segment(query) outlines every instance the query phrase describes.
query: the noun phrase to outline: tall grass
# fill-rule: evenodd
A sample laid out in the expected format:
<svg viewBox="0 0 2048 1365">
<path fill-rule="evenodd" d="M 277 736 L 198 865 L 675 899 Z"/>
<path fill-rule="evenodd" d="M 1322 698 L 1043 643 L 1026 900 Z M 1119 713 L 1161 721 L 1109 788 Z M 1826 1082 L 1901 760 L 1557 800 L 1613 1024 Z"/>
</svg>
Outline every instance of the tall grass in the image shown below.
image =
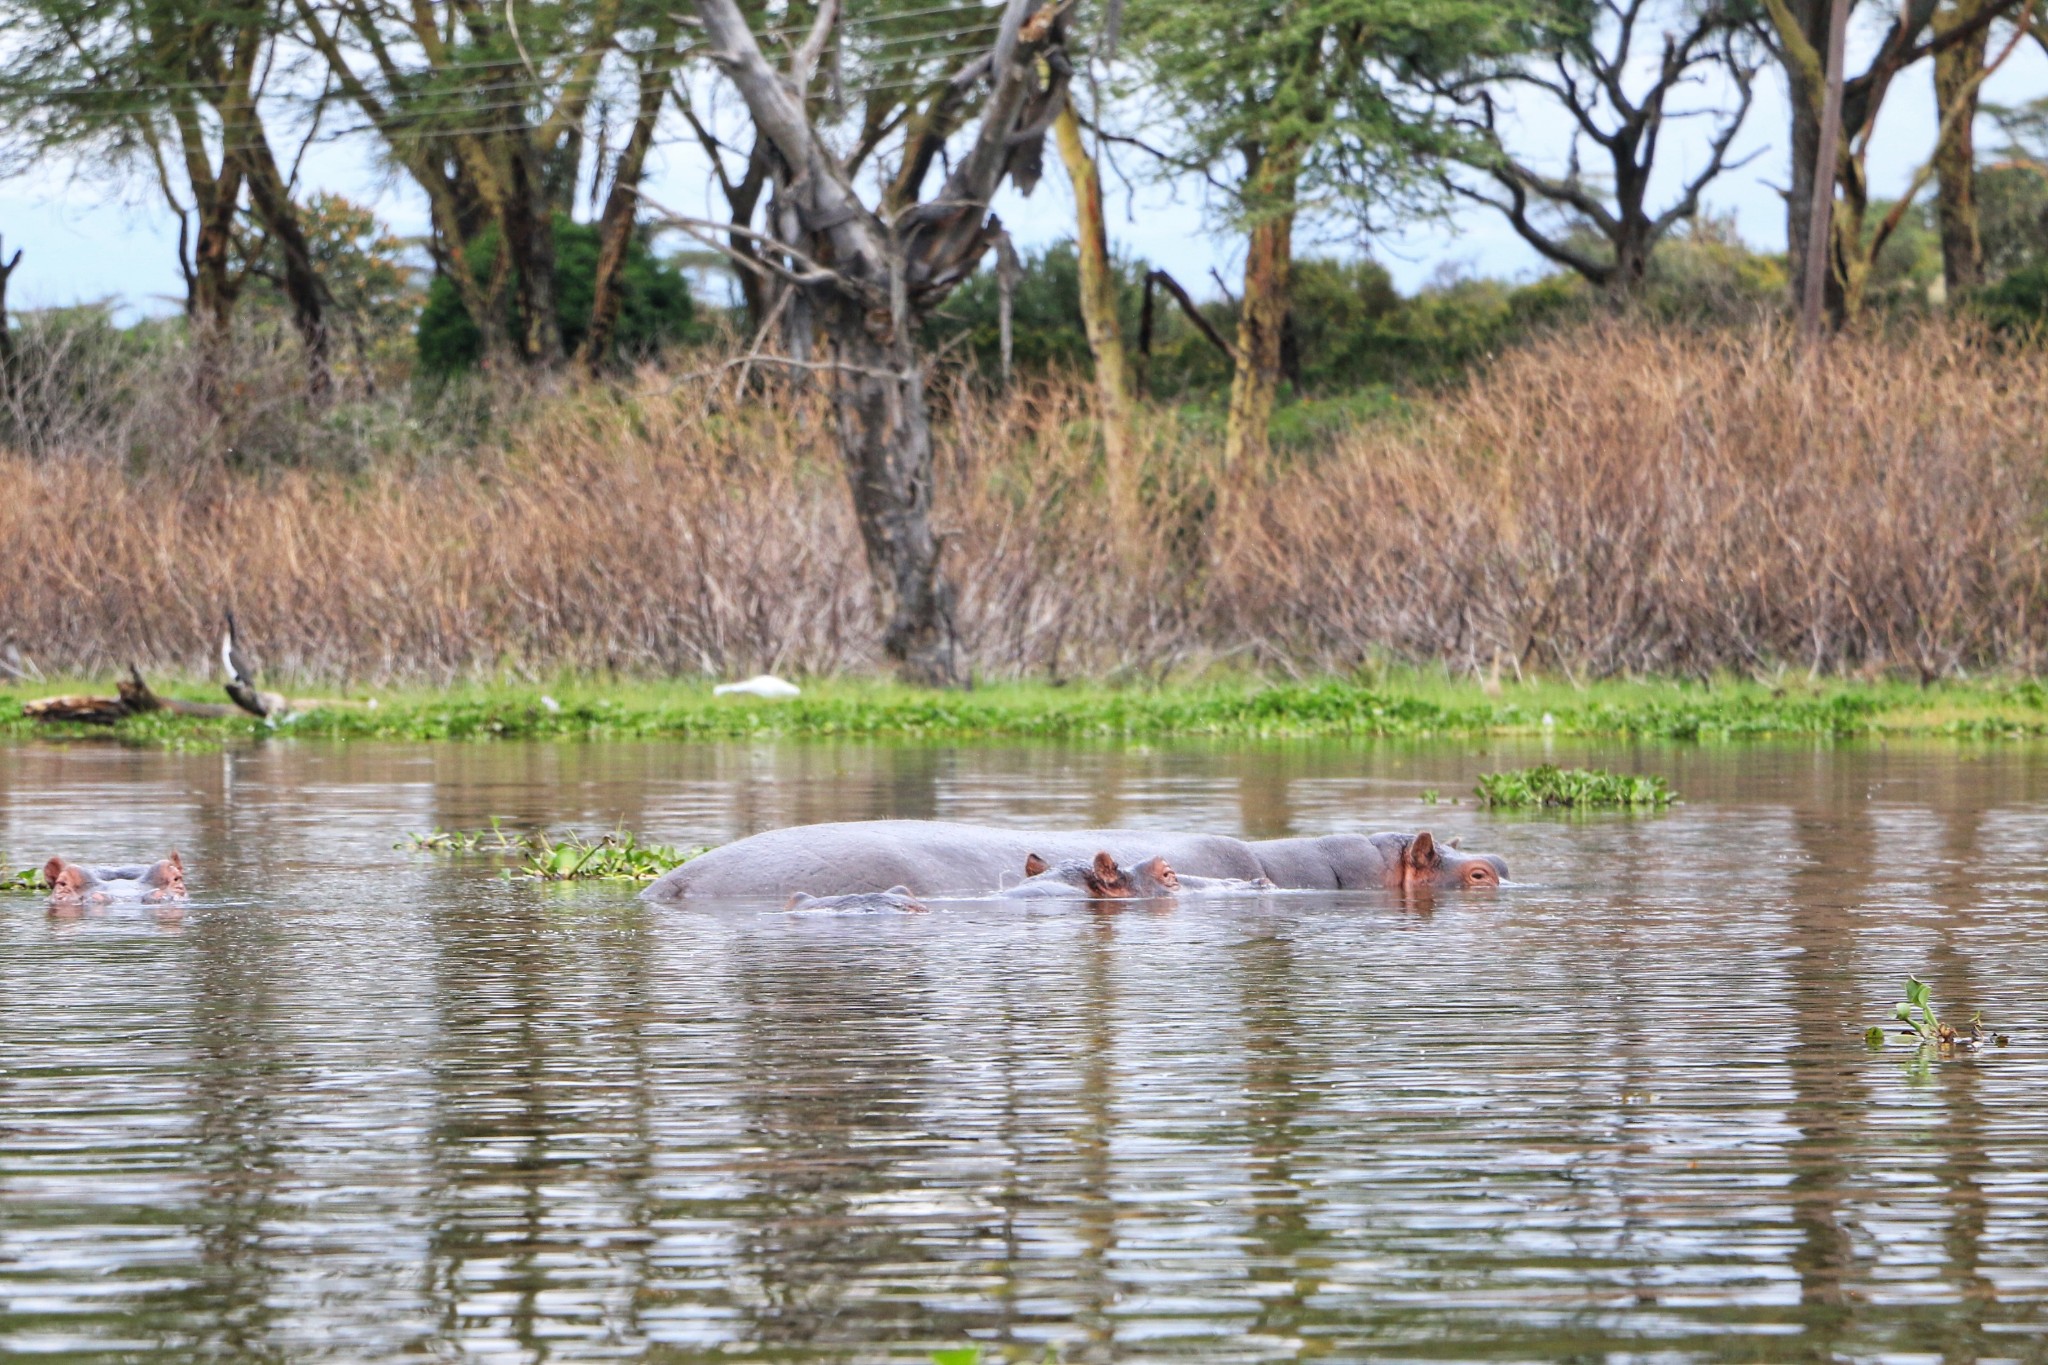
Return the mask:
<svg viewBox="0 0 2048 1365">
<path fill-rule="evenodd" d="M 1046 380 L 993 397 L 961 382 L 944 389 L 937 503 L 965 646 L 985 676 L 1153 674 L 1225 660 L 1304 674 L 1393 657 L 1473 670 L 1533 668 L 1585 673 L 1891 669 L 1926 677 L 1987 666 L 2033 667 L 2043 648 L 2048 360 L 1944 326 L 1842 341 L 1807 359 L 1774 327 L 1709 335 L 1611 323 L 1568 331 L 1503 356 L 1464 386 L 1266 469 L 1221 470 L 1213 439 L 1161 409 L 1142 418 L 1144 517 L 1134 525 L 1110 516 L 1082 385 Z M 858 672 L 881 667 L 866 567 L 817 385 L 737 395 L 733 379 L 645 372 L 626 384 L 521 399 L 512 418 L 449 435 L 380 417 L 349 458 L 237 469 L 184 447 L 162 459 L 132 441 L 118 460 L 62 436 L 0 458 L 0 643 L 50 672 L 206 671 L 227 605 L 278 679 L 428 679 L 580 669 L 633 673 Z"/>
</svg>

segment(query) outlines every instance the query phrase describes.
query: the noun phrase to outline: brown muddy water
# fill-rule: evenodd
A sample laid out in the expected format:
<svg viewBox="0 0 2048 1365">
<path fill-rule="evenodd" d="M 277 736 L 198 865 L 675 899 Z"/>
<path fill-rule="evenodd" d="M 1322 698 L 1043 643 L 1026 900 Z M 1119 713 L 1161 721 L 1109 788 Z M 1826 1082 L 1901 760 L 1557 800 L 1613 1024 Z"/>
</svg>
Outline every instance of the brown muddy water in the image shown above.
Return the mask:
<svg viewBox="0 0 2048 1365">
<path fill-rule="evenodd" d="M 286 743 L 190 754 L 84 744 L 0 749 L 0 848 L 17 866 L 53 853 L 116 862 L 182 848 L 196 901 L 181 918 L 134 910 L 54 922 L 32 898 L 0 896 L 0 1357 L 28 1360 L 913 1360 L 973 1342 L 992 1360 L 2048 1360 L 2048 750 L 2029 747 L 1564 748 L 1555 757 L 1667 774 L 1689 801 L 1658 817 L 1512 817 L 1418 799 L 1544 752 L 1515 745 L 1086 748 Z M 655 911 L 624 889 L 506 883 L 491 864 L 394 851 L 406 831 L 477 826 L 496 814 L 517 827 L 627 828 L 694 845 L 788 822 L 892 815 L 1273 834 L 1426 826 L 1506 856 L 1520 885 L 1421 905 L 1370 894 L 1220 899 L 1160 912 L 963 904 L 924 916 L 810 917 L 758 905 Z M 1981 1008 L 2013 1045 L 1946 1060 L 1863 1046 L 1912 972 L 1955 1014 Z"/>
</svg>

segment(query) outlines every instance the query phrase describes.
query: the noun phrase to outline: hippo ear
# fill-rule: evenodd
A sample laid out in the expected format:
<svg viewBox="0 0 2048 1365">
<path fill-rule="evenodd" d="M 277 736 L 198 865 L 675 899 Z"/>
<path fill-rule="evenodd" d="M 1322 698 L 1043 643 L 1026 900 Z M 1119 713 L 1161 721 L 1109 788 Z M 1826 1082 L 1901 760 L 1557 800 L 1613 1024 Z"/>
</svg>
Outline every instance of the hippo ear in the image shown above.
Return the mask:
<svg viewBox="0 0 2048 1365">
<path fill-rule="evenodd" d="M 1086 881 L 1090 890 L 1100 894 L 1111 894 L 1118 890 L 1123 882 L 1123 875 L 1114 858 L 1108 851 L 1099 851 L 1094 857 L 1086 876 Z"/>
<path fill-rule="evenodd" d="M 173 849 L 163 861 L 181 874 L 184 872 L 181 856 L 178 850 Z"/>
<path fill-rule="evenodd" d="M 1048 870 L 1049 866 L 1046 860 L 1034 852 L 1027 855 L 1024 867 L 1025 877 L 1036 877 Z"/>
<path fill-rule="evenodd" d="M 57 885 L 67 866 L 61 856 L 52 856 L 44 866 L 41 872 L 46 889 L 54 889 Z"/>
<path fill-rule="evenodd" d="M 1415 836 L 1407 849 L 1404 860 L 1409 867 L 1417 871 L 1431 871 L 1441 865 L 1442 859 L 1436 848 L 1432 833 L 1423 830 Z"/>
<path fill-rule="evenodd" d="M 1456 851 L 1462 849 L 1462 836 L 1455 836 L 1446 842 L 1446 847 Z"/>
</svg>

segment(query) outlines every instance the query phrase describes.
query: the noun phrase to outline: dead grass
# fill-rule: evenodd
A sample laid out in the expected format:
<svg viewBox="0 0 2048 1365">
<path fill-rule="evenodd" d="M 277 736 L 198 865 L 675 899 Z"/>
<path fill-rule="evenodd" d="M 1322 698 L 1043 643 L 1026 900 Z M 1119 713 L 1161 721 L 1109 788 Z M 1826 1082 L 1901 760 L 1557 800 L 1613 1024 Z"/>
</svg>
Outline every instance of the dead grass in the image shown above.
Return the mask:
<svg viewBox="0 0 2048 1365">
<path fill-rule="evenodd" d="M 989 399 L 962 385 L 948 390 L 938 506 L 961 599 L 959 626 L 979 672 L 993 676 L 1157 674 L 1225 659 L 1307 674 L 1392 657 L 1474 670 L 1529 668 L 1584 673 L 1896 669 L 1927 678 L 1990 665 L 2032 669 L 2042 651 L 2048 361 L 2038 352 L 2000 353 L 1956 328 L 1840 341 L 1808 369 L 1778 330 L 1711 336 L 1603 324 L 1505 356 L 1462 391 L 1278 469 L 1219 473 L 1214 447 L 1161 410 L 1146 416 L 1143 524 L 1111 518 L 1079 386 L 1049 381 Z M 433 679 L 586 670 L 628 673 L 865 672 L 880 666 L 865 565 L 818 395 L 782 389 L 735 403 L 731 382 L 644 375 L 621 389 L 588 389 L 534 402 L 469 454 L 375 423 L 380 446 L 355 458 L 249 472 L 209 459 L 112 459 L 64 441 L 0 458 L 0 644 L 50 672 L 208 672 L 221 609 L 230 605 L 278 679 Z"/>
</svg>

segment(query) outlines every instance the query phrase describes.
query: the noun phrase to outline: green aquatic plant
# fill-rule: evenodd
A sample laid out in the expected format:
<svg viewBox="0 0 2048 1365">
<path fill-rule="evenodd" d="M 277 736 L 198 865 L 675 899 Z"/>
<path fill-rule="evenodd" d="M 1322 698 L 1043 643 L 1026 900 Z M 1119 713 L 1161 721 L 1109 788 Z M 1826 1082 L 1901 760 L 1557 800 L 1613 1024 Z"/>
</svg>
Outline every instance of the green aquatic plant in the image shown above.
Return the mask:
<svg viewBox="0 0 2048 1365">
<path fill-rule="evenodd" d="M 2010 1042 L 2006 1034 L 1986 1032 L 1980 1010 L 1960 1029 L 1941 1020 L 1934 1006 L 1930 985 L 1909 974 L 1904 989 L 1905 998 L 1894 1006 L 1894 1018 L 1908 1026 L 1896 1031 L 1899 1036 L 1912 1039 L 1918 1047 L 1934 1047 L 1944 1051 L 1978 1046 L 1987 1039 L 2002 1047 Z M 1886 1036 L 1884 1028 L 1874 1025 L 1865 1031 L 1865 1043 L 1874 1048 L 1884 1047 Z"/>
<path fill-rule="evenodd" d="M 650 882 L 703 850 L 697 848 L 684 853 L 671 846 L 644 844 L 631 832 L 615 831 L 591 840 L 572 832 L 557 838 L 544 834 L 532 836 L 522 875 L 546 881 L 589 880 Z"/>
<path fill-rule="evenodd" d="M 0 893 L 39 894 L 45 890 L 41 870 L 36 868 L 9 870 L 0 867 Z"/>
<path fill-rule="evenodd" d="M 1602 770 L 1561 769 L 1551 764 L 1481 775 L 1475 789 L 1481 805 L 1503 809 L 1560 808 L 1577 809 L 1608 809 L 1663 808 L 1678 799 L 1661 776 L 1618 774 Z"/>
<path fill-rule="evenodd" d="M 438 830 L 408 833 L 395 848 L 454 856 L 474 855 L 511 855 L 522 860 L 517 872 L 508 868 L 505 875 L 548 881 L 580 880 L 651 881 L 703 850 L 680 851 L 672 846 L 645 843 L 631 831 L 617 830 L 592 838 L 572 831 L 555 836 L 545 832 L 521 835 L 509 832 L 495 816 L 487 830 L 467 831 Z"/>
<path fill-rule="evenodd" d="M 448 830 L 434 830 L 426 832 L 410 832 L 394 847 L 410 851 L 453 854 L 496 853 L 520 853 L 529 850 L 533 836 L 515 835 L 504 829 L 499 817 L 492 817 L 489 829 L 472 831 Z"/>
</svg>

